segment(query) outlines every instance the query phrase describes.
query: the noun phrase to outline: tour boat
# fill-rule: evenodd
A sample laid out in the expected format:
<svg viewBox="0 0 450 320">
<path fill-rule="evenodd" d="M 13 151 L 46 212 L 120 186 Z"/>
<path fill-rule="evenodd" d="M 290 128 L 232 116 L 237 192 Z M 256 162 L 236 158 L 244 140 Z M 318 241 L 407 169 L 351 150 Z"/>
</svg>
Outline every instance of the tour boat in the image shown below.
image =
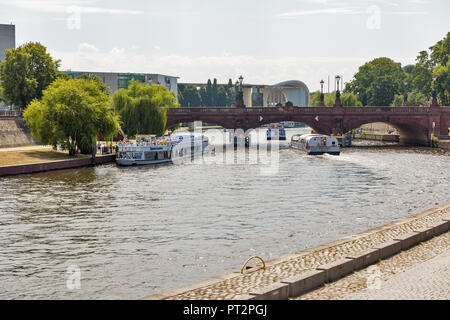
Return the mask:
<svg viewBox="0 0 450 320">
<path fill-rule="evenodd" d="M 267 140 L 286 140 L 286 133 L 284 128 L 283 125 L 279 124 L 272 124 L 270 125 L 269 125 L 267 130 L 266 131 L 266 136 Z"/>
<path fill-rule="evenodd" d="M 165 163 L 171 161 L 175 161 L 204 154 L 210 150 L 208 137 L 200 136 L 186 135 L 170 137 L 157 137 L 153 135 L 136 135 L 136 140 L 131 142 L 119 143 L 116 158 L 117 165 L 123 166 L 144 165 Z"/>
<path fill-rule="evenodd" d="M 280 123 L 286 128 L 302 128 L 307 126 L 307 125 L 303 123 L 299 123 L 292 121 L 281 121 Z"/>
<path fill-rule="evenodd" d="M 327 153 L 333 155 L 339 155 L 340 153 L 339 144 L 337 138 L 326 135 L 314 134 L 297 134 L 292 136 L 290 145 L 292 148 L 299 149 L 305 151 L 309 155 L 321 155 Z"/>
</svg>

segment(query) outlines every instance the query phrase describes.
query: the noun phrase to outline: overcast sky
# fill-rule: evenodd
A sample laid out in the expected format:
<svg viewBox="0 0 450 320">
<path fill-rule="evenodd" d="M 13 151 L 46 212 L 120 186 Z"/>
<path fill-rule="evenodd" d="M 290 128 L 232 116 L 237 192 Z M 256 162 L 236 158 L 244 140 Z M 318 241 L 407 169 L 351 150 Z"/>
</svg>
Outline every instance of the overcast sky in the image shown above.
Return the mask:
<svg viewBox="0 0 450 320">
<path fill-rule="evenodd" d="M 320 80 L 336 74 L 343 74 L 345 82 L 350 80 L 363 63 L 380 56 L 390 57 L 403 65 L 413 63 L 418 52 L 427 48 L 443 38 L 450 29 L 450 0 L 444 0 L 211 0 L 131 0 L 127 1 L 83 0 L 0 0 L 0 23 L 12 23 L 16 25 L 16 46 L 29 41 L 38 41 L 47 47 L 54 58 L 62 59 L 62 70 L 162 73 L 180 77 L 179 82 L 204 82 L 209 78 L 217 78 L 219 82 L 225 82 L 231 77 L 234 81 L 242 74 L 246 83 L 269 84 L 292 79 L 304 81 L 312 91 L 318 89 Z"/>
</svg>

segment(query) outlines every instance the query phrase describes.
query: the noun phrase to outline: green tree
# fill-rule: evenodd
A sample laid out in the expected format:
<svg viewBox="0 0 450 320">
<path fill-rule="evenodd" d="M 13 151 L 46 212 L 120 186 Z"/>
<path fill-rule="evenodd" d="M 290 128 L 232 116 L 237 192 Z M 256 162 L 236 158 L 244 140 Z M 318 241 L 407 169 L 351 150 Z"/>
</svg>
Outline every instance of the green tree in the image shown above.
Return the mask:
<svg viewBox="0 0 450 320">
<path fill-rule="evenodd" d="M 59 60 L 54 60 L 47 52 L 45 47 L 39 43 L 35 42 L 31 42 L 14 49 L 6 50 L 6 58 L 0 65 L 0 73 L 1 83 L 5 100 L 9 103 L 24 109 L 33 99 L 41 99 L 43 91 L 57 78 L 58 74 Z"/>
<path fill-rule="evenodd" d="M 432 71 L 433 67 L 428 54 L 426 51 L 421 51 L 416 59 L 417 62 L 411 74 L 411 83 L 414 90 L 421 92 L 425 95 L 429 95 L 431 91 L 432 75 Z"/>
<path fill-rule="evenodd" d="M 359 107 L 363 104 L 358 100 L 358 96 L 352 93 L 342 93 L 340 98 L 343 106 L 355 106 Z M 325 93 L 324 96 L 324 102 L 325 106 L 329 106 L 330 107 L 334 105 L 336 99 L 336 95 L 335 91 L 330 93 Z M 310 105 L 314 107 L 315 106 L 319 106 L 320 98 L 320 91 L 315 91 L 312 95 L 310 101 Z"/>
<path fill-rule="evenodd" d="M 62 149 L 69 150 L 69 155 L 76 155 L 78 147 L 84 153 L 91 153 L 94 144 L 99 134 L 108 139 L 119 131 L 119 118 L 112 115 L 109 109 L 110 104 L 108 95 L 102 91 L 98 82 L 90 80 L 76 79 L 56 79 L 44 92 L 41 100 L 34 99 L 28 106 L 24 113 L 24 118 L 34 137 L 45 144 L 49 144 L 54 146 L 61 145 Z"/>
<path fill-rule="evenodd" d="M 208 101 L 209 99 L 207 91 L 205 87 L 206 86 L 201 86 L 199 91 L 201 98 L 202 106 L 208 106 Z"/>
<path fill-rule="evenodd" d="M 122 130 L 129 136 L 133 136 L 137 134 L 150 134 L 163 135 L 164 133 L 167 120 L 166 111 L 166 107 L 178 107 L 174 93 L 170 91 L 163 85 L 149 84 L 145 84 L 135 80 L 131 80 L 128 89 L 120 89 L 113 94 L 112 102 L 115 112 L 120 115 L 123 125 Z"/>
<path fill-rule="evenodd" d="M 224 107 L 228 105 L 228 95 L 225 87 L 221 85 L 220 87 L 219 85 L 217 96 L 217 106 L 222 107 Z"/>
<path fill-rule="evenodd" d="M 79 74 L 76 78 L 78 79 L 82 79 L 96 81 L 100 86 L 102 91 L 109 95 L 111 95 L 111 90 L 109 86 L 104 83 L 101 79 L 101 78 L 94 74 L 84 73 L 83 74 Z"/>
<path fill-rule="evenodd" d="M 428 98 L 422 93 L 417 91 L 413 91 L 409 93 L 408 94 L 408 106 L 428 106 Z M 403 106 L 404 95 L 395 95 L 394 99 L 391 105 L 392 106 Z"/>
<path fill-rule="evenodd" d="M 5 101 L 4 98 L 3 89 L 0 84 L 0 103 Z"/>
<path fill-rule="evenodd" d="M 428 97 L 429 97 L 432 90 L 433 82 L 432 84 L 433 75 L 437 77 L 435 87 L 438 94 L 441 105 L 445 105 L 449 103 L 448 98 L 448 86 L 446 80 L 446 67 L 449 61 L 450 55 L 450 31 L 444 38 L 429 48 L 430 52 L 424 50 L 420 52 L 416 59 L 417 62 L 411 74 L 411 88 L 422 93 Z"/>
<path fill-rule="evenodd" d="M 403 90 L 403 83 L 407 77 L 401 67 L 401 63 L 397 63 L 390 59 L 385 57 L 381 57 L 368 62 L 361 66 L 351 82 L 347 83 L 344 92 L 346 93 L 351 92 L 358 95 L 358 98 L 363 105 L 375 105 L 377 106 L 390 105 L 393 100 L 395 94 L 400 94 Z"/>
<path fill-rule="evenodd" d="M 232 80 L 233 79 L 229 79 L 229 80 L 226 87 L 227 95 L 228 97 L 227 106 L 230 106 L 234 104 L 235 100 L 234 86 Z"/>
<path fill-rule="evenodd" d="M 448 60 L 445 66 L 439 66 L 435 69 L 434 74 L 436 76 L 435 89 L 437 91 L 440 105 L 446 106 L 450 106 L 450 60 Z"/>
<path fill-rule="evenodd" d="M 344 106 L 351 106 L 362 107 L 362 104 L 359 100 L 357 95 L 353 93 L 344 93 L 342 94 L 341 95 L 341 102 L 343 105 Z"/>
<path fill-rule="evenodd" d="M 211 106 L 217 106 L 218 100 L 217 102 L 218 96 L 218 90 L 217 79 L 215 78 L 213 79 L 212 90 L 212 102 Z"/>
<path fill-rule="evenodd" d="M 212 106 L 213 104 L 213 87 L 210 79 L 208 79 L 206 86 L 206 99 L 202 99 L 202 100 L 206 107 L 207 106 Z"/>
<path fill-rule="evenodd" d="M 194 85 L 189 84 L 185 86 L 184 85 L 184 89 L 182 93 L 183 97 L 182 101 L 179 100 L 181 106 L 188 107 L 200 107 L 202 104 L 200 93 Z"/>
<path fill-rule="evenodd" d="M 443 40 L 438 41 L 434 46 L 430 47 L 431 52 L 431 56 L 430 58 L 434 66 L 438 65 L 443 66 L 447 65 L 447 64 L 450 59 L 450 32 L 448 32 L 446 36 Z"/>
</svg>

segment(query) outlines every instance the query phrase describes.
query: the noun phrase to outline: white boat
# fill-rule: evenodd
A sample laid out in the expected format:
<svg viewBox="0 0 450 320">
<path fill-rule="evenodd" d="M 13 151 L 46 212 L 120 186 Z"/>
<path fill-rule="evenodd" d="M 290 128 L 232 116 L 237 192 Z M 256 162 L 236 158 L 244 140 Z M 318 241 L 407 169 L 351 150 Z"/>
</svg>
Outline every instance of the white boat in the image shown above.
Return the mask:
<svg viewBox="0 0 450 320">
<path fill-rule="evenodd" d="M 273 124 L 269 125 L 267 130 L 266 131 L 266 139 L 269 140 L 286 140 L 286 133 L 284 128 L 282 124 Z"/>
<path fill-rule="evenodd" d="M 297 149 L 303 150 L 309 155 L 320 155 L 326 153 L 333 155 L 339 155 L 340 153 L 339 144 L 337 138 L 326 135 L 314 134 L 304 134 L 302 135 L 298 134 L 292 136 L 291 140 L 290 147 Z"/>
<path fill-rule="evenodd" d="M 188 135 L 171 137 L 156 137 L 152 135 L 137 135 L 135 141 L 119 143 L 116 158 L 117 165 L 124 166 L 145 165 L 165 163 L 171 161 L 175 162 L 181 160 L 198 156 L 210 151 L 208 138 L 204 136 L 200 136 L 196 137 L 192 135 Z"/>
<path fill-rule="evenodd" d="M 300 128 L 307 127 L 307 125 L 303 123 L 299 123 L 292 121 L 281 121 L 280 123 L 286 128 Z"/>
</svg>

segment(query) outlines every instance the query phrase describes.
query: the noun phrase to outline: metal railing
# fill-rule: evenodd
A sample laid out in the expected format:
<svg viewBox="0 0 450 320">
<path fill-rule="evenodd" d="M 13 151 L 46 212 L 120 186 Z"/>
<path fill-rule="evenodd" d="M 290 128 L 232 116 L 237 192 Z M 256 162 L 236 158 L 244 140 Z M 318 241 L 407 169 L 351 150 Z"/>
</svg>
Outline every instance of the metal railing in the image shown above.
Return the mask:
<svg viewBox="0 0 450 320">
<path fill-rule="evenodd" d="M 365 107 L 341 107 L 337 109 L 332 107 L 294 107 L 289 109 L 281 107 L 265 107 L 237 108 L 210 107 L 182 108 L 172 108 L 168 109 L 168 114 L 199 114 L 203 113 L 214 114 L 242 114 L 277 113 L 284 112 L 288 113 L 313 114 L 325 114 L 342 113 L 349 114 L 360 113 L 364 114 L 369 113 L 384 113 L 388 112 L 394 114 L 417 113 L 422 114 L 434 112 L 434 108 L 426 107 L 411 106 L 405 107 L 377 106 L 367 106 Z M 450 108 L 446 109 L 441 107 L 440 110 L 446 113 L 450 112 Z"/>
<path fill-rule="evenodd" d="M 21 116 L 21 112 L 17 111 L 4 110 L 0 110 L 0 117 L 19 117 Z"/>
</svg>

